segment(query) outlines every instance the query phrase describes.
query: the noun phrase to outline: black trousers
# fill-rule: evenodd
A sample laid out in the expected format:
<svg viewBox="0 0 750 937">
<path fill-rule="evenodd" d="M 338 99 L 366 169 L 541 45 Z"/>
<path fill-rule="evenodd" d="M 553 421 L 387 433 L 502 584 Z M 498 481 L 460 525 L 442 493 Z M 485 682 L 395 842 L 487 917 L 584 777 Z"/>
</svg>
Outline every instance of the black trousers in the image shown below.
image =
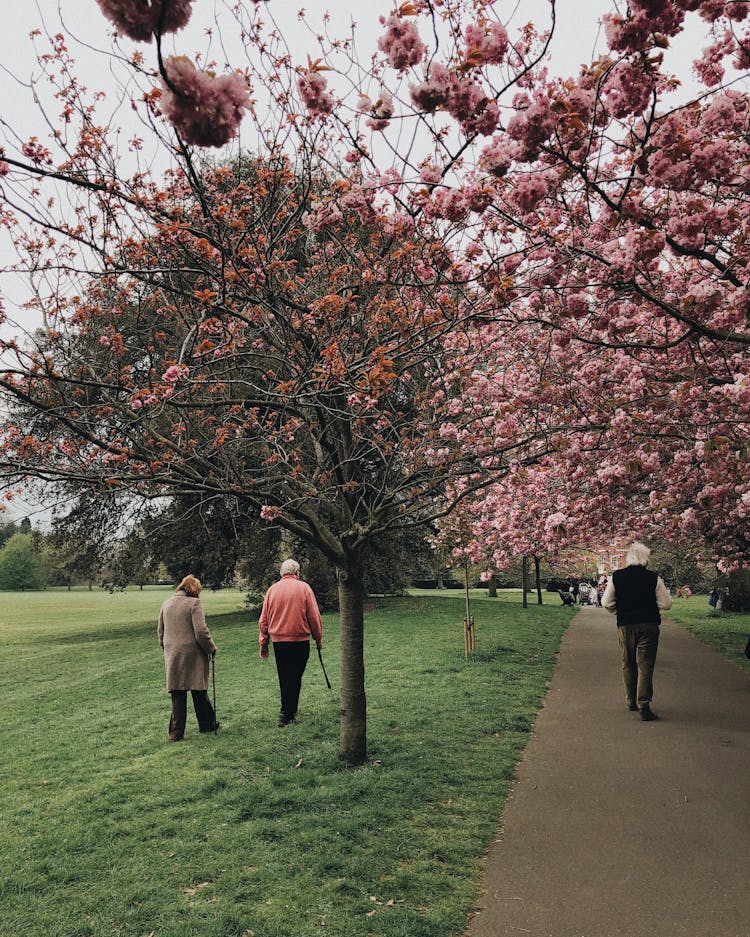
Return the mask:
<svg viewBox="0 0 750 937">
<path fill-rule="evenodd" d="M 172 709 L 169 727 L 169 736 L 172 741 L 178 741 L 182 739 L 185 731 L 187 712 L 187 690 L 175 690 L 170 692 L 172 704 Z M 192 698 L 200 732 L 209 732 L 214 730 L 216 721 L 213 707 L 205 690 L 191 690 Z"/>
<path fill-rule="evenodd" d="M 295 716 L 297 711 L 302 679 L 309 658 L 310 648 L 310 641 L 296 642 L 272 642 L 279 682 L 281 699 L 280 717 L 285 721 L 291 721 Z"/>
</svg>

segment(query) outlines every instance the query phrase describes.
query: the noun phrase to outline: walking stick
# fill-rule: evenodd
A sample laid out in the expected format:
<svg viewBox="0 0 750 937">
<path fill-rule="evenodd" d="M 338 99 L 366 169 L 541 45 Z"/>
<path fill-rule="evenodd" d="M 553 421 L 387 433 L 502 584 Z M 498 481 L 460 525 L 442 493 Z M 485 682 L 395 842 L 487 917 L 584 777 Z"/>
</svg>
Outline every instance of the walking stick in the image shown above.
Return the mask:
<svg viewBox="0 0 750 937">
<path fill-rule="evenodd" d="M 320 647 L 317 648 L 320 662 L 323 673 L 328 689 L 331 689 L 332 687 L 330 682 L 323 662 L 322 653 Z"/>
<path fill-rule="evenodd" d="M 212 683 L 213 706 L 214 712 L 214 734 L 218 735 L 218 722 L 216 708 L 216 692 L 215 669 L 215 655 L 211 653 L 210 661 L 211 659 Z"/>
</svg>

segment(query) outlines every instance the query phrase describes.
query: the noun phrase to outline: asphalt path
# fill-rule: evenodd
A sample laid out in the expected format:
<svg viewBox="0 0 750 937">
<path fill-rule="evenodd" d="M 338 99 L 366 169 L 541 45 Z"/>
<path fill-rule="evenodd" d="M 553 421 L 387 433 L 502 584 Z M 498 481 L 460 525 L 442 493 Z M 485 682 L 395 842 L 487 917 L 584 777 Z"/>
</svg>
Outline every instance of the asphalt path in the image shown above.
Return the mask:
<svg viewBox="0 0 750 937">
<path fill-rule="evenodd" d="M 654 677 L 653 709 L 661 718 L 647 724 L 625 706 L 615 622 L 608 612 L 586 606 L 579 611 L 563 639 L 558 662 L 504 812 L 498 836 L 486 856 L 483 891 L 478 912 L 470 919 L 468 937 L 750 937 L 750 674 L 668 622 L 663 623 Z"/>
</svg>

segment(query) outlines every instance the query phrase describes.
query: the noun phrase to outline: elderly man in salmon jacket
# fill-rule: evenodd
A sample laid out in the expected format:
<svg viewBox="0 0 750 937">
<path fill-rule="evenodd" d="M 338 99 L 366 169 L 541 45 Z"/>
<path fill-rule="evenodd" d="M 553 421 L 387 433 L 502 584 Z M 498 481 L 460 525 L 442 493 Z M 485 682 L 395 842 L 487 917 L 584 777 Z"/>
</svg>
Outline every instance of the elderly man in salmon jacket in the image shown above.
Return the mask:
<svg viewBox="0 0 750 937">
<path fill-rule="evenodd" d="M 270 587 L 265 597 L 259 623 L 260 658 L 264 660 L 268 659 L 268 642 L 272 641 L 280 688 L 281 704 L 278 725 L 283 727 L 294 721 L 297 711 L 302 679 L 309 657 L 311 636 L 315 641 L 318 649 L 322 648 L 322 621 L 313 589 L 299 578 L 300 564 L 290 558 L 281 563 L 280 571 L 281 579 Z"/>
</svg>

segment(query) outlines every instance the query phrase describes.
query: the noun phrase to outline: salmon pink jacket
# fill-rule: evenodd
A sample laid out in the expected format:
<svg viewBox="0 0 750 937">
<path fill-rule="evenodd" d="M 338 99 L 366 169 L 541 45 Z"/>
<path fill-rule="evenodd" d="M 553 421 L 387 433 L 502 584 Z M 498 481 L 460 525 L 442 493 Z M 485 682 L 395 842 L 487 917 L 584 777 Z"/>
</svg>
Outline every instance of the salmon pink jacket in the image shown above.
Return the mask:
<svg viewBox="0 0 750 937">
<path fill-rule="evenodd" d="M 275 642 L 299 642 L 314 639 L 318 647 L 322 647 L 322 622 L 316 599 L 312 588 L 293 574 L 284 576 L 267 590 L 259 622 L 259 642 L 262 647 L 267 646 L 269 638 Z"/>
</svg>

